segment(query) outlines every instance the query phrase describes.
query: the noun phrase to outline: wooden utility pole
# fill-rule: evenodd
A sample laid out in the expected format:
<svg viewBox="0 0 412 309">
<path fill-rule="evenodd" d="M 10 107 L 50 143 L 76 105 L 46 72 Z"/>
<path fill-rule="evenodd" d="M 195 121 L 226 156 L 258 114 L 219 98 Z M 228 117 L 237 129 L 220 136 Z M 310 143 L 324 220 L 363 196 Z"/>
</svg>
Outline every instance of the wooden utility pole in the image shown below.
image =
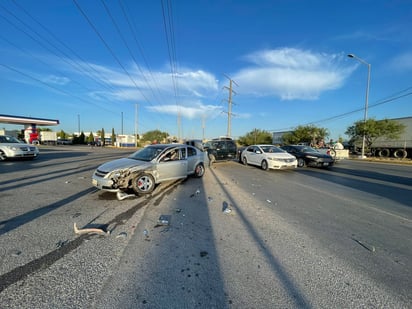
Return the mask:
<svg viewBox="0 0 412 309">
<path fill-rule="evenodd" d="M 228 87 L 225 86 L 224 88 L 228 89 L 229 93 L 228 104 L 228 113 L 227 111 L 228 116 L 227 135 L 227 137 L 231 137 L 231 126 L 232 108 L 232 103 L 233 105 L 232 98 L 232 93 L 236 94 L 236 93 L 233 89 L 233 85 L 234 83 L 237 87 L 238 86 L 235 81 L 232 80 L 232 79 L 225 75 L 229 80 L 230 82 Z"/>
<path fill-rule="evenodd" d="M 139 105 L 137 102 L 135 105 L 134 126 L 134 130 L 135 146 L 137 149 L 137 143 L 138 145 L 137 138 L 139 135 L 139 115 L 138 108 L 139 110 Z"/>
</svg>

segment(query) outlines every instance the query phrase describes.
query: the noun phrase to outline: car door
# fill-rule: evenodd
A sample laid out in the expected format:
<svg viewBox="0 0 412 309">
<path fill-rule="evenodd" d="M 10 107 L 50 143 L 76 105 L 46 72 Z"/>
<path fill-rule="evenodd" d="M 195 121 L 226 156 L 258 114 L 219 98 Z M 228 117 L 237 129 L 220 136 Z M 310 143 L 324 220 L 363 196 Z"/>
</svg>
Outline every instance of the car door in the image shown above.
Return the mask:
<svg viewBox="0 0 412 309">
<path fill-rule="evenodd" d="M 243 154 L 243 155 L 246 159 L 248 164 L 252 164 L 253 162 L 252 163 L 253 151 L 253 146 L 248 146 L 250 147 L 247 147 Z"/>
<path fill-rule="evenodd" d="M 262 161 L 263 161 L 264 157 L 264 153 L 260 147 L 255 146 L 254 152 L 255 154 L 254 159 L 255 164 L 260 166 Z"/>
<path fill-rule="evenodd" d="M 188 166 L 186 155 L 186 146 L 180 146 L 168 150 L 165 154 L 159 161 L 156 167 L 158 176 L 158 182 L 175 179 L 183 178 L 187 177 L 187 164 Z"/>
<path fill-rule="evenodd" d="M 202 160 L 201 156 L 205 154 L 204 153 L 194 147 L 188 146 L 186 151 L 187 155 L 187 173 L 189 174 L 193 174 L 197 165 L 202 161 Z"/>
<path fill-rule="evenodd" d="M 247 148 L 247 160 L 248 164 L 256 165 L 257 160 L 256 155 L 257 155 L 256 152 L 257 147 L 253 146 L 251 146 Z"/>
</svg>

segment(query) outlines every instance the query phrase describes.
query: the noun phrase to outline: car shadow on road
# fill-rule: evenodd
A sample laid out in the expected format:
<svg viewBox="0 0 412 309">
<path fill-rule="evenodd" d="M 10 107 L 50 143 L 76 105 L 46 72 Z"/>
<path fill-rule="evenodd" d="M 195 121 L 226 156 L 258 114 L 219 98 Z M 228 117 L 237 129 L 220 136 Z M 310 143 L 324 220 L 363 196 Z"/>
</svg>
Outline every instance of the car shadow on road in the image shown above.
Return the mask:
<svg viewBox="0 0 412 309">
<path fill-rule="evenodd" d="M 327 181 L 331 183 L 348 187 L 353 189 L 380 196 L 383 198 L 392 200 L 408 207 L 412 207 L 411 201 L 412 199 L 412 178 L 403 177 L 394 175 L 388 175 L 371 171 L 362 171 L 335 166 L 333 168 L 326 170 L 321 170 L 310 168 L 301 169 L 299 172 L 305 175 Z M 411 188 L 407 188 L 407 186 L 411 186 Z"/>
</svg>

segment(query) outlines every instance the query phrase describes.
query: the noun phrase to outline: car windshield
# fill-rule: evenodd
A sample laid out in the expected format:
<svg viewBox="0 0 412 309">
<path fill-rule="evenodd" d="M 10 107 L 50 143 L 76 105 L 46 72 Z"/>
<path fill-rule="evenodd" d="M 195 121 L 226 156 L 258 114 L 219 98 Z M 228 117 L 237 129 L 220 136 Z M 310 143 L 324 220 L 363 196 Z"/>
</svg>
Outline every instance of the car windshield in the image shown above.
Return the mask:
<svg viewBox="0 0 412 309">
<path fill-rule="evenodd" d="M 275 146 L 261 146 L 261 150 L 262 148 L 263 152 L 268 153 L 281 153 L 285 152 L 285 151 Z"/>
<path fill-rule="evenodd" d="M 304 152 L 318 152 L 317 150 L 311 147 L 304 147 L 299 151 Z"/>
<path fill-rule="evenodd" d="M 11 136 L 0 136 L 0 143 L 22 143 L 19 140 Z"/>
<path fill-rule="evenodd" d="M 161 145 L 157 146 L 150 146 L 140 149 L 128 157 L 132 159 L 143 161 L 147 161 L 147 162 L 151 161 L 155 158 L 161 153 L 163 152 L 166 147 L 164 145 Z"/>
</svg>

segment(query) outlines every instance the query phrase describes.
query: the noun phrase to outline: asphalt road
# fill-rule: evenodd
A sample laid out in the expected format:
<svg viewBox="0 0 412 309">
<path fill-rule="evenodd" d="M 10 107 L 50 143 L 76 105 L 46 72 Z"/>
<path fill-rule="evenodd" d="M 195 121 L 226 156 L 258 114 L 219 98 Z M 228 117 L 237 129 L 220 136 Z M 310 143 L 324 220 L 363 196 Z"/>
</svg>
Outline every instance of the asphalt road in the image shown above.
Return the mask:
<svg viewBox="0 0 412 309">
<path fill-rule="evenodd" d="M 217 163 L 201 179 L 190 178 L 181 183 L 169 183 L 159 187 L 151 198 L 130 198 L 118 202 L 114 194 L 98 192 L 91 187 L 91 173 L 98 164 L 128 154 L 129 150 L 65 147 L 47 147 L 37 161 L 0 162 L 0 307 L 11 308 L 330 308 L 409 308 L 412 303 L 412 167 L 345 160 L 329 170 L 306 168 L 290 171 L 263 171 L 258 168 L 233 162 Z M 74 221 L 80 227 L 100 227 L 111 232 L 109 236 L 77 235 L 72 231 Z M 160 215 L 167 215 L 170 225 L 157 225 Z"/>
</svg>

